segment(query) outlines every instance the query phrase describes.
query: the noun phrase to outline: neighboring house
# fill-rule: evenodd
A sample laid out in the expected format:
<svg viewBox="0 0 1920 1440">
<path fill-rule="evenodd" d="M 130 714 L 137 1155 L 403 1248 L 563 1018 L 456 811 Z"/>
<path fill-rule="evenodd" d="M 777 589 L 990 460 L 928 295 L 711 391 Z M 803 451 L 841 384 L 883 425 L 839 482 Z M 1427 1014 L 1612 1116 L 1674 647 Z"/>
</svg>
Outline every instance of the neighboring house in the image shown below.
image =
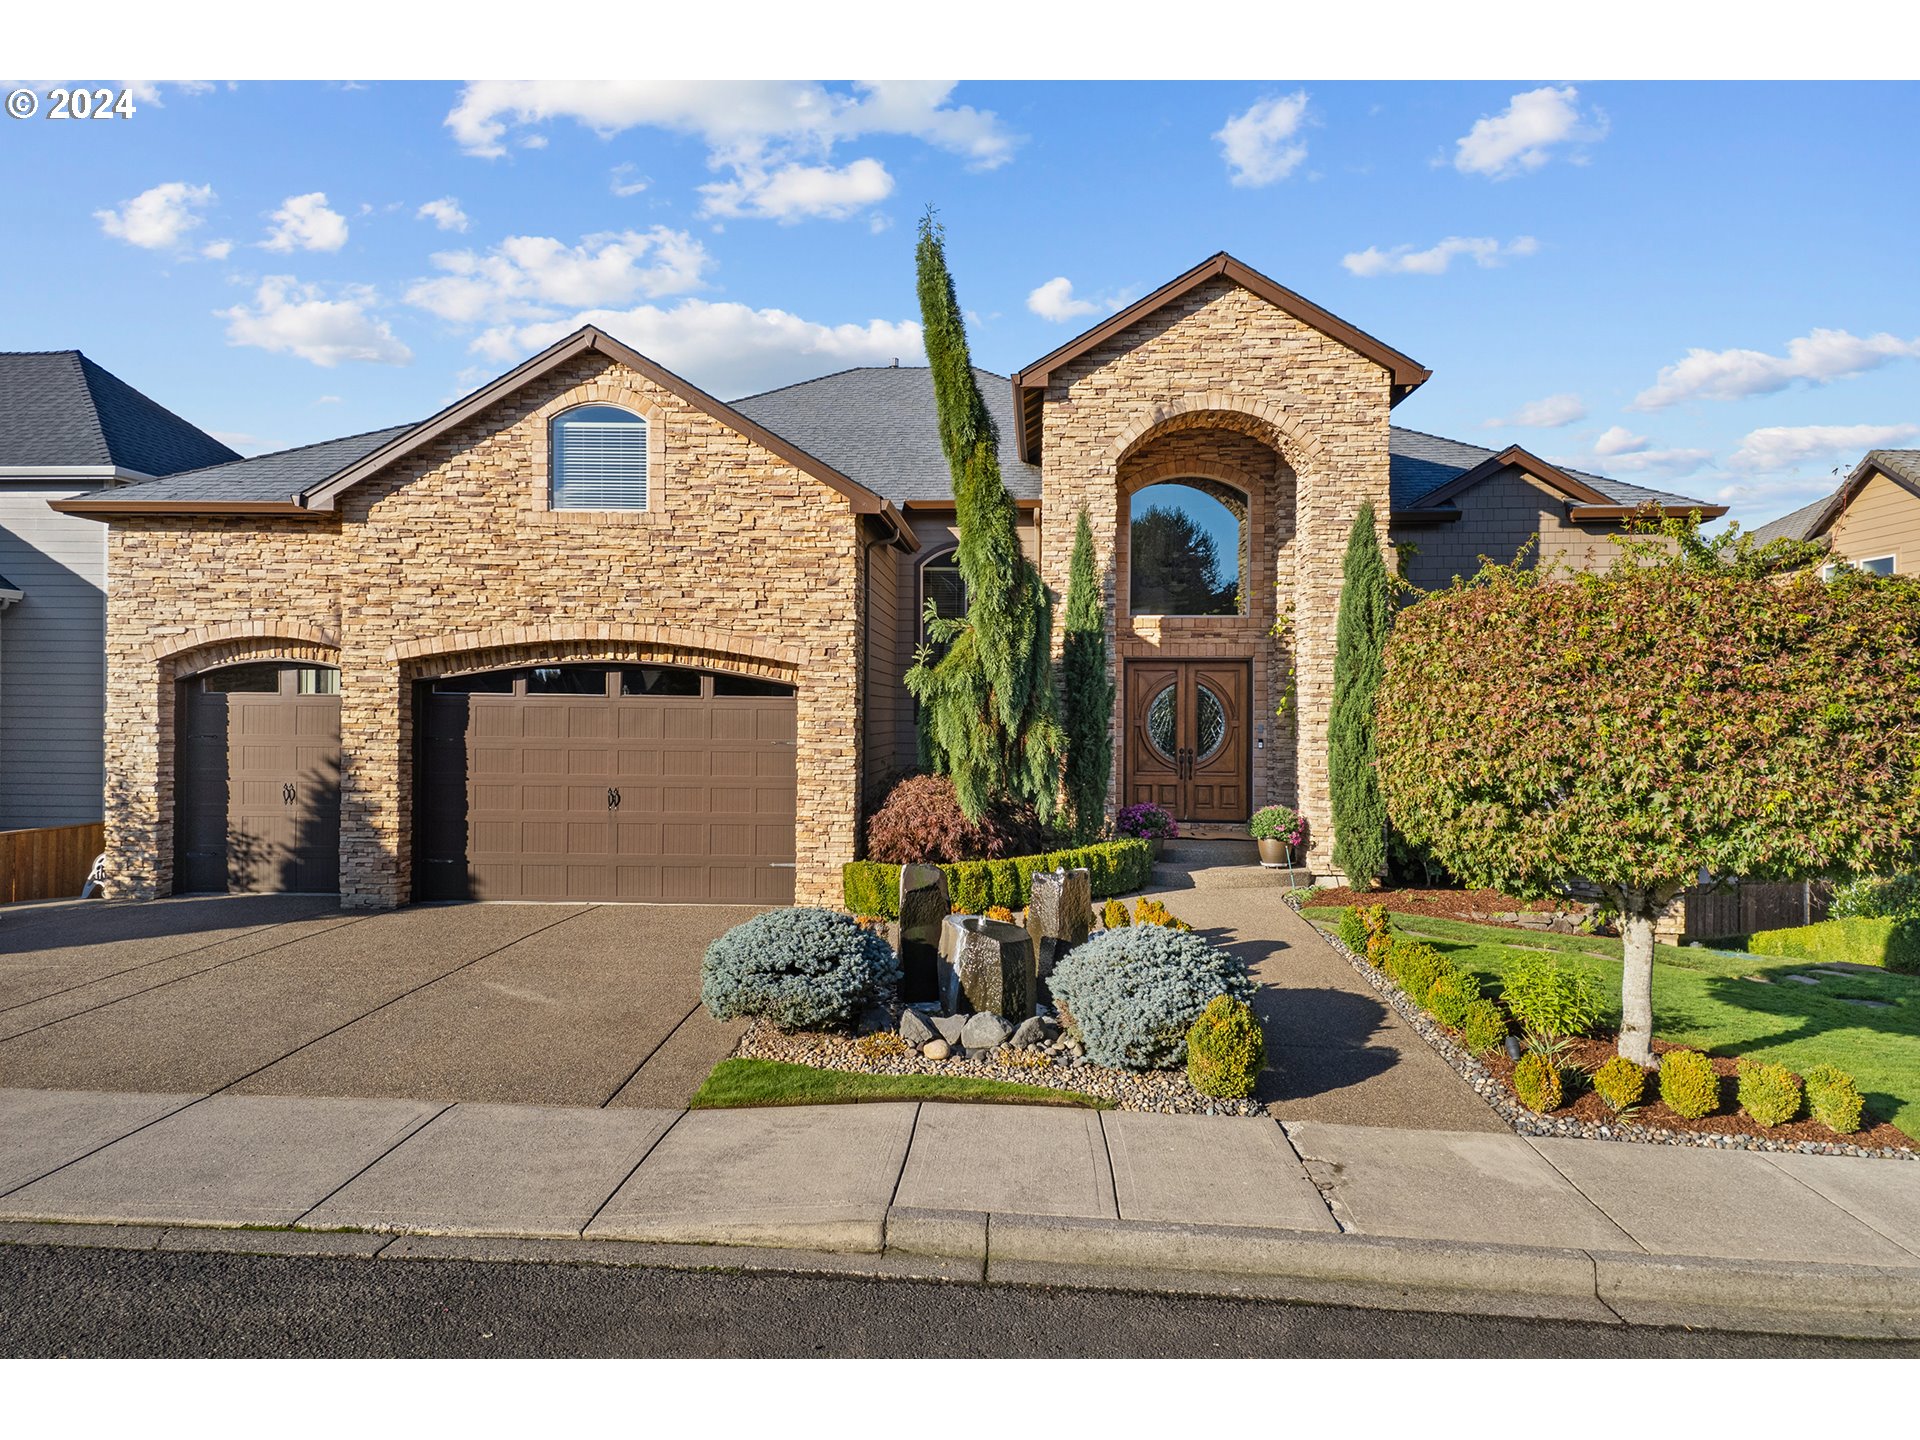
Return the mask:
<svg viewBox="0 0 1920 1440">
<path fill-rule="evenodd" d="M 99 525 L 49 509 L 49 502 L 236 458 L 235 452 L 127 385 L 77 351 L 0 354 L 0 577 L 0 693 L 0 831 L 96 821 L 102 816 L 106 536 Z"/>
<path fill-rule="evenodd" d="M 1877 574 L 1920 574 L 1920 450 L 1877 450 L 1869 452 L 1834 493 L 1753 530 L 1753 538 L 1761 543 L 1782 538 L 1820 542 L 1837 559 Z"/>
<path fill-rule="evenodd" d="M 915 757 L 913 706 L 902 686 L 929 600 L 950 614 L 966 604 L 952 556 L 955 511 L 925 369 L 860 368 L 724 404 L 590 326 L 428 420 L 65 502 L 58 509 L 106 521 L 114 582 L 109 599 L 108 849 L 117 894 L 232 888 L 339 890 L 350 905 L 461 897 L 838 903 L 840 865 L 856 856 L 863 798 Z M 1522 516 L 1576 556 L 1642 498 L 1681 512 L 1694 503 L 1391 427 L 1391 407 L 1429 376 L 1410 359 L 1222 254 L 1008 379 L 979 373 L 1000 429 L 1002 470 L 1047 585 L 1063 595 L 1077 514 L 1087 511 L 1107 586 L 1117 685 L 1113 804 L 1156 797 L 1194 825 L 1238 826 L 1269 801 L 1304 807 L 1322 871 L 1330 835 L 1325 744 L 1342 555 L 1361 501 L 1418 537 L 1430 577 L 1481 552 L 1510 559 Z"/>
</svg>

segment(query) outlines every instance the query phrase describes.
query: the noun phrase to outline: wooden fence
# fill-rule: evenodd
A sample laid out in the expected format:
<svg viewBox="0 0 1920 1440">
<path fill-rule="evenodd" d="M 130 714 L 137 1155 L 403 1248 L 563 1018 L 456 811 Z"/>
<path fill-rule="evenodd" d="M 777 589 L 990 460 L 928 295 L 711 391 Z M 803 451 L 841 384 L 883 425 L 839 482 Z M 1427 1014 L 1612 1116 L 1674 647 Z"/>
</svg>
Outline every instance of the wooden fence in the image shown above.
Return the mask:
<svg viewBox="0 0 1920 1440">
<path fill-rule="evenodd" d="M 0 905 L 37 900 L 79 897 L 95 859 L 104 849 L 104 824 L 96 823 L 0 832 Z"/>
<path fill-rule="evenodd" d="M 1826 920 L 1831 888 L 1822 881 L 1806 882 L 1735 882 L 1723 887 L 1699 887 L 1678 897 L 1655 929 L 1660 938 L 1708 939 L 1751 934 L 1760 930 L 1795 927 Z"/>
</svg>

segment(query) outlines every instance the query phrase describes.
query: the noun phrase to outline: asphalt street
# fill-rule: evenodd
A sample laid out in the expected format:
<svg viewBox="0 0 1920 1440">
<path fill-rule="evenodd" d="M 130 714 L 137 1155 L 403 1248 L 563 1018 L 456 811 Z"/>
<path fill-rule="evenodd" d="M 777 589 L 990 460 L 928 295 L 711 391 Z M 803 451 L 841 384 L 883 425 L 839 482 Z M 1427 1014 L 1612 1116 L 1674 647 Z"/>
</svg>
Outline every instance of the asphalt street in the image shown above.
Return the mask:
<svg viewBox="0 0 1920 1440">
<path fill-rule="evenodd" d="M 1713 1357 L 1920 1356 L 1920 1344 L 1759 1336 L 1058 1289 L 549 1264 L 264 1257 L 0 1245 L 0 1353 L 10 1357 L 76 1356 L 363 1357 Z"/>
</svg>

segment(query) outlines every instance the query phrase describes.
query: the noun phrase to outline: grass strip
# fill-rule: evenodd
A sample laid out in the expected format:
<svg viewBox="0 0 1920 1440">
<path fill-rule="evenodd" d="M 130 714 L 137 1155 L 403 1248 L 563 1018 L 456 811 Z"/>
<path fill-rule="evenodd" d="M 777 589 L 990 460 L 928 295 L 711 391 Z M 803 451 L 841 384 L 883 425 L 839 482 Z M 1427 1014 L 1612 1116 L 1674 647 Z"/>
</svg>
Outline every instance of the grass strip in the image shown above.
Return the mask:
<svg viewBox="0 0 1920 1440">
<path fill-rule="evenodd" d="M 890 1075 L 819 1068 L 800 1064 L 753 1058 L 732 1058 L 719 1062 L 689 1103 L 691 1109 L 757 1107 L 912 1100 L 1006 1103 L 1112 1109 L 1112 1102 L 1075 1091 L 976 1077 L 921 1074 Z"/>
</svg>

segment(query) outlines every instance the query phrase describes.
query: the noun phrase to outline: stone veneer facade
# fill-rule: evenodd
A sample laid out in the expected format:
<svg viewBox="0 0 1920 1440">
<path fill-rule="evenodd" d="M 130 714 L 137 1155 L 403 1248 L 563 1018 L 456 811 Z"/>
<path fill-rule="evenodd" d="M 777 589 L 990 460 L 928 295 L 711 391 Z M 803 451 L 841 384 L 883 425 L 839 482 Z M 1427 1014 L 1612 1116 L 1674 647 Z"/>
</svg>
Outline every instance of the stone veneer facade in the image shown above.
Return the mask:
<svg viewBox="0 0 1920 1440">
<path fill-rule="evenodd" d="M 296 517 L 116 516 L 108 540 L 107 845 L 116 896 L 167 894 L 172 885 L 175 681 L 208 668 L 251 660 L 291 660 L 338 666 L 342 700 L 341 888 L 343 904 L 381 908 L 411 897 L 413 680 L 448 673 L 568 659 L 674 663 L 760 675 L 796 685 L 798 734 L 797 899 L 838 904 L 841 863 L 855 854 L 858 793 L 863 546 L 877 542 L 843 496 L 663 386 L 606 357 L 588 352 L 533 378 L 479 415 L 342 494 L 338 511 Z M 547 507 L 547 422 L 561 409 L 592 402 L 622 405 L 651 419 L 653 508 L 643 513 L 554 512 Z"/>
<path fill-rule="evenodd" d="M 1334 639 L 1343 559 L 1349 528 L 1363 500 L 1373 502 L 1384 550 L 1389 516 L 1389 437 L 1392 377 L 1385 368 L 1222 276 L 1199 284 L 1049 375 L 1043 410 L 1043 578 L 1057 593 L 1065 594 L 1076 516 L 1087 509 L 1108 602 L 1110 654 L 1128 658 L 1246 658 L 1252 667 L 1253 725 L 1265 727 L 1265 747 L 1254 751 L 1252 804 L 1287 803 L 1305 811 L 1311 830 L 1309 862 L 1317 874 L 1331 874 L 1331 820 L 1325 740 L 1332 699 Z M 1127 493 L 1146 484 L 1191 474 L 1241 488 L 1249 495 L 1249 613 L 1235 617 L 1148 618 L 1128 614 L 1123 532 Z M 1110 796 L 1122 795 L 1126 686 L 1116 684 L 1114 768 Z M 1294 693 L 1285 719 L 1277 715 L 1292 667 Z M 1284 620 L 1284 637 L 1272 635 L 1276 618 Z"/>
</svg>

